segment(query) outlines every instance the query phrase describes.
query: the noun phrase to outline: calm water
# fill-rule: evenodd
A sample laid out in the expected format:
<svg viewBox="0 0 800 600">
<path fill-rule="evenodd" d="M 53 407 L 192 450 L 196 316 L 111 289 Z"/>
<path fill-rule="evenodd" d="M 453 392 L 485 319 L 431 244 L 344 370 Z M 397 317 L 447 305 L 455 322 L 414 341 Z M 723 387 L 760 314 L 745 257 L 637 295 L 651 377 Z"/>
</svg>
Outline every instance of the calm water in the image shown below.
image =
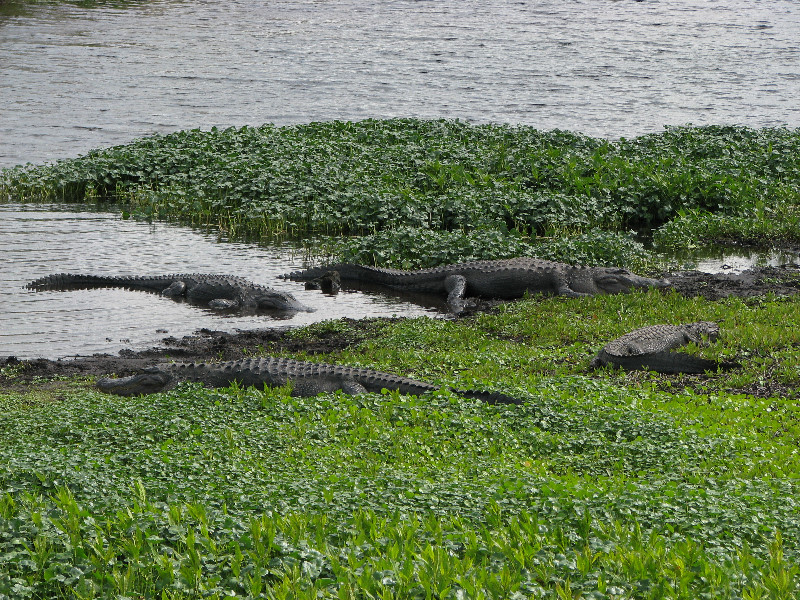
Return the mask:
<svg viewBox="0 0 800 600">
<path fill-rule="evenodd" d="M 659 131 L 667 124 L 737 123 L 753 126 L 800 125 L 800 5 L 795 0 L 547 0 L 533 1 L 435 0 L 322 1 L 316 0 L 98 2 L 93 9 L 62 3 L 25 5 L 16 0 L 6 0 L 0 9 L 0 166 L 70 157 L 97 147 L 119 144 L 144 135 L 188 128 L 391 116 L 457 117 L 478 122 L 512 122 L 613 137 Z"/>
<path fill-rule="evenodd" d="M 277 326 L 293 326 L 339 317 L 439 314 L 435 307 L 425 308 L 382 293 L 343 292 L 333 297 L 305 290 L 302 283 L 279 280 L 278 275 L 302 267 L 302 255 L 289 247 L 265 248 L 250 244 L 218 242 L 214 236 L 172 225 L 121 220 L 117 213 L 75 212 L 73 207 L 0 205 L 0 343 L 0 356 L 56 358 L 100 352 L 114 353 L 123 348 L 148 348 L 165 337 L 189 335 L 201 328 L 229 331 Z M 59 272 L 123 274 L 162 274 L 188 272 L 233 273 L 262 284 L 292 293 L 303 303 L 318 310 L 312 313 L 297 313 L 281 321 L 267 315 L 231 316 L 148 293 L 118 289 L 33 292 L 22 288 L 32 279 Z"/>
</svg>

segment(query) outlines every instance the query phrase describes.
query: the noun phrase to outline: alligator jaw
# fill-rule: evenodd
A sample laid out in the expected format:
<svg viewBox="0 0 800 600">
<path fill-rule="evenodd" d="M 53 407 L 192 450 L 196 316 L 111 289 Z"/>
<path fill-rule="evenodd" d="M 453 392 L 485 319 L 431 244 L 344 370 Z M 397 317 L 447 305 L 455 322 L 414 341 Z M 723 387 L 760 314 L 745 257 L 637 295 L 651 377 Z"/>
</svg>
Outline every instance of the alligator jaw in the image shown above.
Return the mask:
<svg viewBox="0 0 800 600">
<path fill-rule="evenodd" d="M 599 290 L 607 294 L 626 293 L 636 289 L 644 289 L 652 287 L 657 288 L 665 288 L 671 285 L 669 281 L 665 279 L 655 279 L 639 276 L 625 269 L 613 268 L 599 268 L 599 273 L 595 280 L 595 284 Z"/>
<path fill-rule="evenodd" d="M 134 396 L 144 394 L 150 394 L 163 391 L 171 387 L 172 377 L 167 373 L 160 371 L 149 371 L 144 373 L 122 378 L 102 378 L 97 381 L 97 386 L 101 391 L 122 396 Z"/>
</svg>

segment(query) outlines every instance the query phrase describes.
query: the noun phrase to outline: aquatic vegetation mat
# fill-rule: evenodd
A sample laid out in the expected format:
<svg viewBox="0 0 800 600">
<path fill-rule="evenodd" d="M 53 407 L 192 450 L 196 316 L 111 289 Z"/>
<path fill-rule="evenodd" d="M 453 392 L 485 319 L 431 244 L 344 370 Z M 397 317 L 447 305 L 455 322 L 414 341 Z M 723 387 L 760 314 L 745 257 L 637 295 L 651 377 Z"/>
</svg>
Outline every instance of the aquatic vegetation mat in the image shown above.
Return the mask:
<svg viewBox="0 0 800 600">
<path fill-rule="evenodd" d="M 0 198 L 7 201 L 121 202 L 137 215 L 213 227 L 229 235 L 282 236 L 296 237 L 380 234 L 380 243 L 358 247 L 358 256 L 381 264 L 422 266 L 471 257 L 496 258 L 520 253 L 544 238 L 591 234 L 599 230 L 625 236 L 629 231 L 668 226 L 661 240 L 667 248 L 686 247 L 709 241 L 708 233 L 730 240 L 757 241 L 754 231 L 770 242 L 786 243 L 800 240 L 795 213 L 800 203 L 800 134 L 795 130 L 712 126 L 669 128 L 662 133 L 613 141 L 562 131 L 540 131 L 527 126 L 474 125 L 460 121 L 399 119 L 316 123 L 282 127 L 268 126 L 206 131 L 193 130 L 152 137 L 48 165 L 5 169 L 0 176 Z M 439 247 L 458 241 L 458 234 L 472 241 L 462 254 L 410 253 L 403 243 L 410 235 L 438 242 Z M 605 263 L 611 257 L 581 257 Z"/>
<path fill-rule="evenodd" d="M 320 324 L 262 342 L 283 354 L 397 372 L 448 386 L 496 390 L 526 399 L 524 406 L 489 406 L 442 391 L 416 398 L 393 393 L 292 398 L 287 389 L 209 390 L 186 384 L 166 394 L 124 399 L 98 394 L 85 380 L 25 379 L 22 365 L 5 363 L 0 394 L 0 598 L 562 598 L 796 598 L 800 593 L 800 433 L 797 301 L 793 295 L 715 300 L 653 291 L 580 299 L 535 297 L 459 320 L 385 320 L 364 329 L 344 321 Z M 50 165 L 17 167 L 0 172 L 0 201 L 116 202 L 128 217 L 171 219 L 237 236 L 304 237 L 320 256 L 402 267 L 528 254 L 564 261 L 652 269 L 659 260 L 630 230 L 659 229 L 655 241 L 661 248 L 685 249 L 706 240 L 796 242 L 800 146 L 798 131 L 731 127 L 680 127 L 630 140 L 612 141 L 526 127 L 408 119 L 184 132 L 156 136 Z M 603 342 L 653 322 L 721 321 L 722 340 L 707 349 L 691 345 L 685 351 L 744 365 L 732 373 L 673 377 L 647 373 L 587 372 L 587 363 Z M 796 288 L 796 276 L 763 270 L 758 290 L 769 288 L 772 275 L 787 295 Z M 248 353 L 269 349 L 256 341 Z"/>
</svg>

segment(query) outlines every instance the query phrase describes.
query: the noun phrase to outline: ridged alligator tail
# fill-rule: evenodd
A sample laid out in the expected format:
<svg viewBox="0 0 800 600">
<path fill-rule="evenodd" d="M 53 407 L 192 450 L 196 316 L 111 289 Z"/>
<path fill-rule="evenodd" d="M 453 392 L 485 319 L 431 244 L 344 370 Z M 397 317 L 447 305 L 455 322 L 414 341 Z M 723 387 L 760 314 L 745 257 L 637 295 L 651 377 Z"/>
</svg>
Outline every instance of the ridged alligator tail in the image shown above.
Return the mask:
<svg viewBox="0 0 800 600">
<path fill-rule="evenodd" d="M 379 392 L 383 389 L 396 390 L 401 393 L 418 395 L 440 389 L 440 387 L 429 383 L 372 369 L 302 361 L 286 358 L 262 357 L 219 363 L 165 363 L 145 369 L 142 373 L 122 378 L 101 378 L 96 384 L 101 391 L 126 396 L 155 393 L 168 390 L 181 381 L 199 382 L 210 387 L 226 387 L 235 382 L 243 386 L 282 386 L 291 382 L 293 396 L 314 396 L 320 393 L 340 390 L 349 394 Z M 473 390 L 450 389 L 457 395 L 494 404 L 522 404 L 522 400 L 501 393 Z"/>
<path fill-rule="evenodd" d="M 193 303 L 219 309 L 245 308 L 286 311 L 309 311 L 313 310 L 299 302 L 290 294 L 251 282 L 241 277 L 209 274 L 179 274 L 148 276 L 109 276 L 62 273 L 47 276 L 31 282 L 25 287 L 37 291 L 52 290 L 63 291 L 67 290 L 112 287 L 148 291 L 175 298 L 184 298 Z"/>
<path fill-rule="evenodd" d="M 699 344 L 716 341 L 719 335 L 719 327 L 717 323 L 705 321 L 680 325 L 659 324 L 634 330 L 610 342 L 600 350 L 596 357 L 590 362 L 590 367 L 595 368 L 610 365 L 628 370 L 649 370 L 664 373 L 699 373 L 739 367 L 739 363 L 729 362 L 719 362 L 684 353 L 670 351 L 692 342 Z"/>
<path fill-rule="evenodd" d="M 511 258 L 513 259 L 476 261 L 411 271 L 367 266 L 347 263 L 311 268 L 284 274 L 283 278 L 301 281 L 313 280 L 336 271 L 342 280 L 378 284 L 402 291 L 447 294 L 448 307 L 455 313 L 463 312 L 466 296 L 508 299 L 519 298 L 526 294 L 542 293 L 577 297 L 630 292 L 633 288 L 666 287 L 669 281 L 641 277 L 625 269 L 614 267 L 584 267 L 526 257 Z"/>
</svg>

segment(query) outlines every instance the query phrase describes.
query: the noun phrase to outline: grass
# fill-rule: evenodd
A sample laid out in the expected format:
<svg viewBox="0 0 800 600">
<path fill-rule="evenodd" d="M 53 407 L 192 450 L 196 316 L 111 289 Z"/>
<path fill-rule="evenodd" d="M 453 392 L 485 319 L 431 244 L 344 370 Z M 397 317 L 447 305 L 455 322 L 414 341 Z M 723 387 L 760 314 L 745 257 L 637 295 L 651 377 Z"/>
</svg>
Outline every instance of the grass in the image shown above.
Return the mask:
<svg viewBox="0 0 800 600">
<path fill-rule="evenodd" d="M 299 358 L 373 367 L 450 386 L 496 390 L 525 399 L 523 406 L 489 406 L 442 391 L 417 398 L 393 393 L 292 398 L 288 389 L 204 389 L 187 384 L 167 393 L 128 399 L 102 395 L 83 379 L 21 381 L 20 366 L 3 369 L 0 392 L 0 598 L 403 598 L 438 599 L 525 598 L 586 599 L 671 598 L 789 599 L 800 597 L 800 446 L 798 298 L 773 297 L 712 301 L 650 291 L 621 296 L 529 299 L 463 320 L 331 321 L 293 331 L 298 342 L 341 336 L 354 342 L 342 351 Z M 800 136 L 796 130 L 680 126 L 655 135 L 612 142 L 560 131 L 543 132 L 527 127 L 410 119 L 177 132 L 43 166 L 22 166 L 0 172 L 0 201 L 121 202 L 125 217 L 171 219 L 236 235 L 304 238 L 320 257 L 409 268 L 525 254 L 584 264 L 617 264 L 639 271 L 658 270 L 664 251 L 679 252 L 716 240 L 789 245 L 800 239 L 795 216 L 800 200 Z M 601 343 L 639 326 L 697 320 L 720 321 L 723 338 L 711 347 L 689 346 L 685 351 L 742 363 L 740 370 L 697 376 L 586 370 Z M 656 247 L 648 249 L 632 231 L 654 230 Z"/>
<path fill-rule="evenodd" d="M 393 393 L 292 398 L 287 389 L 204 389 L 186 384 L 169 393 L 130 399 L 101 395 L 75 379 L 4 392 L 0 399 L 0 592 L 10 597 L 287 598 L 795 598 L 800 591 L 799 418 L 795 393 L 800 371 L 789 349 L 797 344 L 797 300 L 774 299 L 753 306 L 734 300 L 712 302 L 652 292 L 584 299 L 538 298 L 463 322 L 423 318 L 369 325 L 372 335 L 344 351 L 312 359 L 367 365 L 454 386 L 495 389 L 525 398 L 525 406 L 489 406 L 441 392 L 416 398 Z M 670 376 L 585 370 L 598 341 L 649 322 L 701 319 L 723 319 L 723 339 L 712 348 L 691 349 L 707 356 L 750 357 L 735 376 Z M 735 390 L 755 384 L 775 366 L 788 393 L 770 398 Z M 294 332 L 299 341 L 338 332 L 353 336 L 358 323 L 333 321 Z"/>
</svg>

